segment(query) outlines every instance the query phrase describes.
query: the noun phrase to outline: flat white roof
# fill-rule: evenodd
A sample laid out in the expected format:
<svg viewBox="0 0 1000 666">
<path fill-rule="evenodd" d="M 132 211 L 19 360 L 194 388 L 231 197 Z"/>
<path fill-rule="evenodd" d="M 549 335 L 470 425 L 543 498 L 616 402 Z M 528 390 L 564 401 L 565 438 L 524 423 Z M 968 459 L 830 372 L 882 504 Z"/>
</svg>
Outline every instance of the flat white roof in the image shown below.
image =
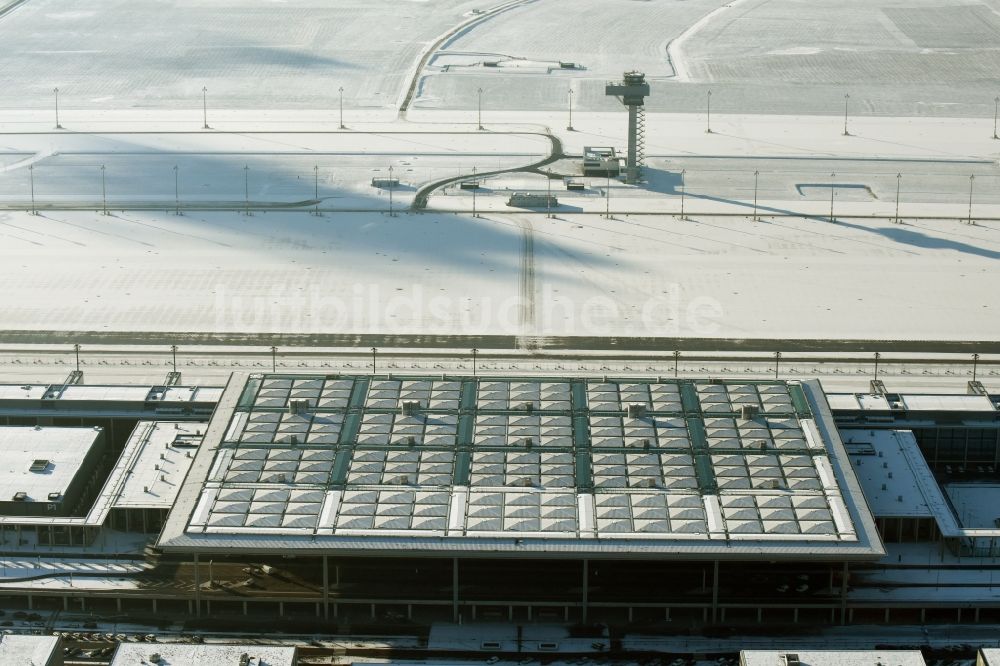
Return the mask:
<svg viewBox="0 0 1000 666">
<path fill-rule="evenodd" d="M 247 654 L 250 659 L 246 666 L 295 666 L 298 651 L 294 647 L 268 646 L 249 644 L 192 644 L 170 643 L 120 643 L 109 666 L 137 666 L 154 663 L 149 659 L 152 654 L 159 654 L 158 666 L 240 666 L 241 655 Z"/>
<path fill-rule="evenodd" d="M 5 666 L 43 666 L 48 665 L 60 648 L 60 637 L 11 634 L 1 634 L 0 639 L 0 662 Z"/>
<path fill-rule="evenodd" d="M 956 395 L 940 394 L 936 395 L 916 394 L 906 394 L 901 396 L 907 409 L 925 411 L 974 411 L 995 412 L 996 410 L 990 398 L 984 395 Z"/>
<path fill-rule="evenodd" d="M 29 502 L 49 502 L 49 494 L 56 493 L 63 496 L 89 452 L 103 432 L 101 428 L 35 427 L 0 426 L 0 501 L 11 501 L 16 493 L 25 491 Z M 37 462 L 38 471 L 32 471 L 32 466 Z"/>
<path fill-rule="evenodd" d="M 113 508 L 151 508 L 170 509 L 193 460 L 206 426 L 201 423 L 173 422 L 152 422 L 142 421 L 137 424 L 109 478 L 115 482 L 109 490 Z"/>
<path fill-rule="evenodd" d="M 852 461 L 852 468 L 861 483 L 866 499 L 875 517 L 933 517 L 936 513 L 930 508 L 922 485 L 917 478 L 917 473 L 931 474 L 911 431 L 846 429 L 841 428 L 841 436 Z"/>
<path fill-rule="evenodd" d="M 761 650 L 745 650 L 740 652 L 742 666 L 789 666 L 789 655 L 796 657 L 802 666 L 926 666 L 920 650 L 876 650 L 872 651 L 860 650 L 835 651 Z"/>
<path fill-rule="evenodd" d="M 66 387 L 61 396 L 61 400 L 113 401 L 127 401 L 144 402 L 149 392 L 149 386 L 131 386 L 119 385 L 115 386 L 85 385 L 71 385 Z"/>
<path fill-rule="evenodd" d="M 826 396 L 828 403 L 832 410 L 836 411 L 841 410 L 858 410 L 861 406 L 856 394 L 850 393 L 828 393 Z"/>
<path fill-rule="evenodd" d="M 899 407 L 911 411 L 968 412 L 981 412 L 990 413 L 998 411 L 989 396 L 961 394 L 916 394 L 904 393 L 899 395 Z M 889 411 L 890 405 L 883 395 L 865 393 L 831 393 L 826 396 L 832 410 L 842 410 Z"/>
<path fill-rule="evenodd" d="M 11 384 L 0 385 L 0 400 L 19 399 L 32 399 L 37 400 L 42 398 L 48 389 L 48 385 L 35 385 L 25 384 L 21 385 Z"/>
<path fill-rule="evenodd" d="M 933 517 L 942 533 L 951 536 L 958 534 L 960 527 L 941 488 L 929 467 L 911 431 L 905 430 L 878 430 L 841 428 L 840 434 L 850 455 L 852 467 L 863 488 L 865 497 L 875 517 Z"/>
<path fill-rule="evenodd" d="M 888 411 L 890 408 L 888 401 L 884 396 L 875 394 L 857 394 L 856 398 L 861 407 L 866 410 Z"/>
<path fill-rule="evenodd" d="M 988 666 L 996 666 L 1000 665 L 1000 648 L 984 648 L 980 648 L 980 653 L 982 656 L 983 662 Z"/>
</svg>

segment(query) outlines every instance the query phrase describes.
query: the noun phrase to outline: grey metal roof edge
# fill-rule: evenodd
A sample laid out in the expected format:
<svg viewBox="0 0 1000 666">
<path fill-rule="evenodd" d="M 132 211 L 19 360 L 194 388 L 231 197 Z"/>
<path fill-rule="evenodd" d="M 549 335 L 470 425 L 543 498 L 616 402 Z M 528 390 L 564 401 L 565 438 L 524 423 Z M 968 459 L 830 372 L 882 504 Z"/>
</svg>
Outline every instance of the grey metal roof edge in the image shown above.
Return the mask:
<svg viewBox="0 0 1000 666">
<path fill-rule="evenodd" d="M 832 467 L 838 482 L 841 486 L 841 493 L 856 529 L 856 533 L 861 544 L 865 546 L 873 559 L 879 559 L 887 554 L 866 498 L 852 466 L 845 447 L 837 429 L 831 409 L 818 379 L 802 380 L 800 384 L 813 409 L 816 425 L 827 444 L 828 457 L 835 463 Z"/>
<path fill-rule="evenodd" d="M 209 421 L 207 430 L 194 460 L 183 481 L 175 502 L 169 513 L 158 540 L 158 546 L 184 536 L 185 530 L 195 508 L 218 448 L 221 443 L 245 386 L 248 376 L 246 372 L 234 372 L 230 376 Z"/>
<path fill-rule="evenodd" d="M 229 552 L 238 547 L 241 553 L 292 553 L 305 555 L 364 556 L 406 557 L 411 556 L 438 557 L 487 557 L 540 559 L 572 556 L 603 559 L 630 559 L 661 558 L 667 554 L 673 559 L 766 560 L 871 561 L 879 559 L 885 554 L 860 543 L 847 545 L 839 541 L 813 544 L 776 547 L 772 544 L 757 542 L 706 544 L 702 542 L 686 544 L 668 540 L 635 541 L 607 539 L 545 539 L 544 543 L 531 539 L 511 537 L 385 537 L 363 536 L 350 537 L 291 535 L 264 537 L 253 535 L 242 537 L 230 535 L 185 534 L 158 545 L 166 552 L 201 553 Z"/>
</svg>

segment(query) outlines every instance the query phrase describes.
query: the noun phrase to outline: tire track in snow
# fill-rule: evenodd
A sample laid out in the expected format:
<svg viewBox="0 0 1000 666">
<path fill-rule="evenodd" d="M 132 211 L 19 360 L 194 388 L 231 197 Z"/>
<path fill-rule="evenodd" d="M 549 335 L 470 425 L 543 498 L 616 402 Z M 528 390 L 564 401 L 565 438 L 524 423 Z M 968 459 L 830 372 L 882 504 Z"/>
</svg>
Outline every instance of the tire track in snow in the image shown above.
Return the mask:
<svg viewBox="0 0 1000 666">
<path fill-rule="evenodd" d="M 537 329 L 536 282 L 534 243 L 534 231 L 531 222 L 526 218 L 514 218 L 521 231 L 521 249 L 519 267 L 519 326 L 522 334 L 518 337 L 518 347 L 522 349 L 528 347 L 527 340 L 533 338 Z"/>
</svg>

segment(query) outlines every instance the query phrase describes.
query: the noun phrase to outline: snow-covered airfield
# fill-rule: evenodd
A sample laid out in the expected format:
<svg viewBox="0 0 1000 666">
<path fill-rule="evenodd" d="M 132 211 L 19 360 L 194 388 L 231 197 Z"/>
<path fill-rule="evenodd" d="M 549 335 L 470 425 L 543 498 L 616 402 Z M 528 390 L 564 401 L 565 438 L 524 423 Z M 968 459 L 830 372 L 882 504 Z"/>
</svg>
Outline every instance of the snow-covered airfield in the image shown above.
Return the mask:
<svg viewBox="0 0 1000 666">
<path fill-rule="evenodd" d="M 336 2 L 0 0 L 0 72 L 0 330 L 13 331 L 340 333 L 698 337 L 756 339 L 998 341 L 1000 268 L 1000 140 L 993 139 L 994 97 L 1000 93 L 1000 2 L 981 0 L 892 1 L 696 0 L 532 0 L 484 3 L 453 0 Z M 645 71 L 653 90 L 647 109 L 647 184 L 636 186 L 575 176 L 583 146 L 625 146 L 625 112 L 603 87 L 631 68 Z M 546 193 L 550 186 L 561 204 L 551 211 L 510 208 L 511 191 Z M 476 195 L 443 181 L 463 177 L 482 179 Z M 390 175 L 401 182 L 392 192 L 371 183 Z M 581 193 L 564 190 L 563 176 L 585 183 Z M 57 86 L 61 129 L 54 129 Z"/>
</svg>

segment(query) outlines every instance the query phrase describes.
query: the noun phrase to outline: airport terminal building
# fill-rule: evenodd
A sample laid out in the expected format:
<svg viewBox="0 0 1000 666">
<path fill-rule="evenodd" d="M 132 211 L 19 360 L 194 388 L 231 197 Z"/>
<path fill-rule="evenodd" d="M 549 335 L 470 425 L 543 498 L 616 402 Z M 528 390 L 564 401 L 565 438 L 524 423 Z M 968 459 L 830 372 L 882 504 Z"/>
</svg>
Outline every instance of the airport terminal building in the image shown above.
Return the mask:
<svg viewBox="0 0 1000 666">
<path fill-rule="evenodd" d="M 1000 529 L 977 526 L 955 498 L 989 491 L 965 478 L 939 483 L 941 474 L 958 475 L 956 453 L 937 448 L 939 460 L 930 459 L 908 422 L 921 424 L 924 439 L 940 418 L 980 439 L 998 434 L 997 403 L 989 394 L 940 397 L 867 394 L 826 396 L 818 381 L 594 377 L 381 376 L 235 373 L 224 389 L 213 389 L 214 409 L 208 422 L 171 420 L 146 410 L 84 513 L 59 519 L 87 527 L 87 541 L 50 542 L 28 528 L 37 518 L 4 515 L 4 531 L 22 525 L 21 549 L 92 557 L 124 534 L 152 542 L 137 573 L 115 588 L 3 581 L 4 594 L 31 607 L 150 614 L 174 611 L 199 618 L 269 614 L 321 622 L 518 620 L 547 619 L 577 623 L 707 625 L 771 622 L 838 623 L 896 620 L 984 621 L 1000 608 L 1000 601 L 956 586 L 948 594 L 909 584 L 886 594 L 878 576 L 904 560 L 896 544 L 917 544 L 943 566 L 995 551 Z M 20 548 L 5 539 L 8 554 Z"/>
</svg>

